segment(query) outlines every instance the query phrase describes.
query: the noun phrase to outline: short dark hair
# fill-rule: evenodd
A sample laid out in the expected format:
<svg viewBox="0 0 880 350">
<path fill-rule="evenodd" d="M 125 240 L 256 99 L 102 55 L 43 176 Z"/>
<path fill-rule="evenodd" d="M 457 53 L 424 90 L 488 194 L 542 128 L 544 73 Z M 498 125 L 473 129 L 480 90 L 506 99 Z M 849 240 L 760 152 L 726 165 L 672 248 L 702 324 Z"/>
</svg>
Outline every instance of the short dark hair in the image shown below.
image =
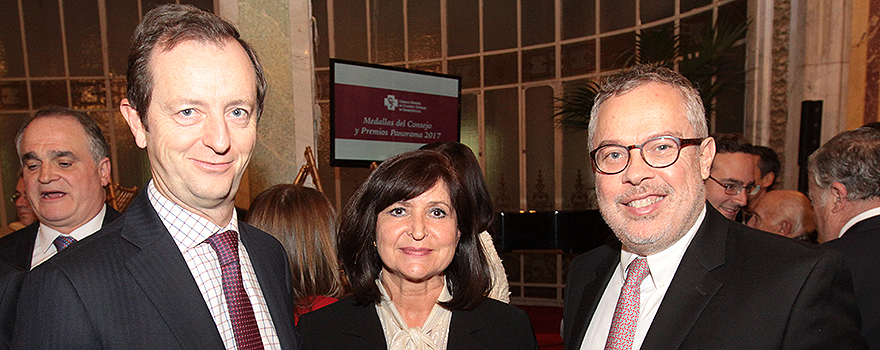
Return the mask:
<svg viewBox="0 0 880 350">
<path fill-rule="evenodd" d="M 343 210 L 340 220 L 337 241 L 338 254 L 353 291 L 353 298 L 359 305 L 380 302 L 381 295 L 375 282 L 381 272 L 383 264 L 375 246 L 377 217 L 382 210 L 396 202 L 414 198 L 426 192 L 442 181 L 447 187 L 457 218 L 457 227 L 460 233 L 459 242 L 450 265 L 445 270 L 448 288 L 453 299 L 439 304 L 449 310 L 468 309 L 475 307 L 489 291 L 491 286 L 489 270 L 476 229 L 476 218 L 473 213 L 473 202 L 459 174 L 445 156 L 433 151 L 418 150 L 399 154 L 383 162 L 358 190 Z"/>
<path fill-rule="evenodd" d="M 820 189 L 827 189 L 832 183 L 837 182 L 843 184 L 848 192 L 846 198 L 851 201 L 880 198 L 880 143 L 880 131 L 869 127 L 863 127 L 853 130 L 843 132 L 835 136 L 810 155 L 808 162 L 809 174 L 812 180 Z"/>
<path fill-rule="evenodd" d="M 263 70 L 255 50 L 247 42 L 240 38 L 239 32 L 231 23 L 216 15 L 199 9 L 191 5 L 166 4 L 157 7 L 147 13 L 136 28 L 133 35 L 128 59 L 127 80 L 127 96 L 129 103 L 139 114 L 142 124 L 147 127 L 146 117 L 154 83 L 150 65 L 153 50 L 169 51 L 183 41 L 197 41 L 201 43 L 212 43 L 222 47 L 225 40 L 233 39 L 239 43 L 247 54 L 255 72 L 257 96 L 256 102 L 257 122 L 261 115 L 267 88 L 267 84 Z"/>
<path fill-rule="evenodd" d="M 762 177 L 769 173 L 773 173 L 778 176 L 781 169 L 781 164 L 777 152 L 770 147 L 754 145 L 753 148 L 753 153 L 759 157 L 757 165 L 760 171 Z"/>
<path fill-rule="evenodd" d="M 477 214 L 478 223 L 476 231 L 480 232 L 488 230 L 494 218 L 494 213 L 487 185 L 478 161 L 472 150 L 467 146 L 458 142 L 437 142 L 424 145 L 419 149 L 426 150 L 432 150 L 440 153 L 446 156 L 451 162 L 453 166 L 462 176 L 464 184 L 470 193 L 474 201 L 475 207 L 474 209 Z"/>
<path fill-rule="evenodd" d="M 741 153 L 754 154 L 753 148 L 750 142 L 742 134 L 736 133 L 715 133 L 710 135 L 710 136 L 714 138 L 716 146 L 716 153 L 720 154 L 725 153 Z"/>
<path fill-rule="evenodd" d="M 15 136 L 15 140 L 18 157 L 22 161 L 21 143 L 25 130 L 34 120 L 51 117 L 70 117 L 77 121 L 83 128 L 88 138 L 89 150 L 96 164 L 100 163 L 101 160 L 110 156 L 110 148 L 105 139 L 102 131 L 100 127 L 87 113 L 63 107 L 55 106 L 47 106 L 37 111 L 32 118 L 27 121 L 20 127 Z"/>
</svg>

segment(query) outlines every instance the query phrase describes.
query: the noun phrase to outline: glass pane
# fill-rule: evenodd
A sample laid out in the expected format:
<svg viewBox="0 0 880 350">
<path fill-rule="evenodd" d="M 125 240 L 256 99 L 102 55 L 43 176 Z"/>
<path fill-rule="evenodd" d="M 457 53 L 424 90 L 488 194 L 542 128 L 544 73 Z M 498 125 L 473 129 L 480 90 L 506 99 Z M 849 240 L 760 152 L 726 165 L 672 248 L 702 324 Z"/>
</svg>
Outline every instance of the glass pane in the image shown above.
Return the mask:
<svg viewBox="0 0 880 350">
<path fill-rule="evenodd" d="M 104 109 L 108 108 L 107 103 L 105 82 L 102 80 L 79 80 L 77 81 L 71 81 L 71 95 L 74 109 Z"/>
<path fill-rule="evenodd" d="M 54 80 L 52 81 L 33 81 L 31 84 L 32 90 L 33 106 L 35 110 L 50 105 L 69 107 L 68 100 L 67 86 L 65 81 L 61 80 Z"/>
<path fill-rule="evenodd" d="M 680 0 L 680 13 L 684 14 L 685 13 L 695 8 L 705 6 L 711 4 L 713 0 Z"/>
<path fill-rule="evenodd" d="M 555 198 L 554 139 L 553 109 L 554 93 L 552 88 L 548 86 L 528 88 L 525 95 L 526 117 L 526 150 L 527 180 L 527 196 L 528 210 L 553 210 Z"/>
<path fill-rule="evenodd" d="M 536 81 L 540 80 L 551 79 L 555 77 L 555 47 L 546 47 L 548 48 L 534 49 L 536 50 L 523 51 L 523 59 L 522 66 L 523 81 Z"/>
<path fill-rule="evenodd" d="M 373 0 L 371 3 L 371 19 L 373 54 L 374 62 L 382 63 L 387 62 L 395 62 L 404 60 L 404 48 L 403 5 L 402 0 Z"/>
<path fill-rule="evenodd" d="M 120 112 L 112 111 L 113 119 L 113 127 L 114 141 L 108 140 L 115 149 L 117 158 L 115 160 L 116 164 L 114 168 L 119 172 L 111 177 L 125 187 L 137 186 L 140 190 L 146 185 L 147 181 L 151 178 L 149 162 L 146 151 L 137 146 L 128 126 Z"/>
<path fill-rule="evenodd" d="M 565 130 L 562 136 L 562 189 L 563 210 L 582 210 L 594 208 L 594 185 L 592 168 L 588 156 L 589 148 L 587 144 L 587 130 Z M 587 81 L 575 81 L 565 84 L 566 91 L 574 86 Z"/>
<path fill-rule="evenodd" d="M 748 3 L 743 0 L 739 0 L 727 4 L 718 8 L 718 19 L 724 19 L 730 23 L 742 23 L 747 21 Z"/>
<path fill-rule="evenodd" d="M 608 37 L 600 38 L 601 51 L 600 56 L 602 71 L 623 68 L 627 59 L 635 51 L 635 37 L 634 32 L 629 32 Z"/>
<path fill-rule="evenodd" d="M 0 169 L 2 171 L 3 187 L 3 196 L 2 200 L 6 201 L 6 210 L 3 214 L 9 222 L 17 221 L 17 214 L 14 205 L 8 201 L 7 197 L 13 193 L 18 181 L 18 172 L 20 169 L 20 161 L 15 146 L 14 137 L 18 130 L 29 117 L 29 114 L 0 114 L 0 164 L 4 164 Z"/>
<path fill-rule="evenodd" d="M 438 61 L 436 62 L 429 62 L 410 64 L 408 68 L 421 71 L 423 71 L 438 73 L 442 73 L 442 63 Z"/>
<path fill-rule="evenodd" d="M 489 56 L 485 56 L 485 85 L 488 86 L 518 83 L 518 75 L 517 52 L 512 52 L 510 53 Z"/>
<path fill-rule="evenodd" d="M 666 61 L 674 57 L 675 27 L 675 22 L 668 22 L 657 26 L 643 29 L 641 33 L 641 45 L 639 54 L 641 61 L 645 63 Z"/>
<path fill-rule="evenodd" d="M 108 54 L 108 62 L 111 75 L 125 77 L 127 66 L 127 58 L 129 50 L 131 36 L 139 20 L 138 15 L 138 7 L 136 1 L 105 1 L 107 28 Z"/>
<path fill-rule="evenodd" d="M 329 50 L 328 23 L 327 0 L 312 0 L 312 12 L 316 22 L 317 38 L 317 46 L 314 51 L 315 55 L 315 63 L 317 67 L 329 67 Z"/>
<path fill-rule="evenodd" d="M 13 0 L 0 0 L 0 13 L 6 14 L 0 22 L 0 77 L 25 77 L 23 58 L 23 51 L 21 41 L 20 25 L 19 21 L 17 1 Z"/>
<path fill-rule="evenodd" d="M 486 178 L 490 194 L 494 202 L 495 210 L 502 211 L 514 211 L 519 210 L 519 200 L 520 196 L 519 185 L 519 146 L 518 95 L 516 87 L 506 89 L 486 91 L 485 96 L 485 118 Z"/>
<path fill-rule="evenodd" d="M 562 0 L 562 35 L 563 39 L 569 39 L 591 35 L 595 34 L 595 0 Z"/>
<path fill-rule="evenodd" d="M 65 2 L 64 12 L 65 16 L 65 29 L 68 54 L 69 72 L 71 76 L 103 76 L 103 60 L 100 29 L 99 24 L 97 1 L 87 1 Z"/>
<path fill-rule="evenodd" d="M 420 0 L 418 1 L 408 1 L 407 16 L 408 21 L 409 49 L 409 60 L 419 60 L 437 58 L 441 56 L 440 0 Z"/>
<path fill-rule="evenodd" d="M 365 62 L 368 61 L 367 44 L 366 8 L 364 0 L 333 0 L 334 12 L 334 39 L 335 57 L 345 59 Z"/>
<path fill-rule="evenodd" d="M 479 2 L 471 0 L 447 0 L 447 35 L 448 55 L 453 56 L 479 52 Z"/>
<path fill-rule="evenodd" d="M 636 21 L 635 0 L 600 0 L 600 32 L 604 33 L 635 26 Z"/>
<path fill-rule="evenodd" d="M 699 39 L 706 31 L 711 29 L 712 23 L 712 11 L 710 10 L 696 15 L 682 18 L 680 22 L 681 48 L 682 52 L 685 53 L 692 52 L 697 49 L 697 42 Z"/>
<path fill-rule="evenodd" d="M 652 0 L 644 1 L 640 1 L 641 23 L 646 24 L 658 20 L 674 16 L 675 5 L 674 0 Z"/>
<path fill-rule="evenodd" d="M 596 48 L 595 40 L 591 40 L 569 44 L 562 46 L 561 70 L 564 77 L 593 73 L 596 67 Z"/>
<path fill-rule="evenodd" d="M 59 11 L 57 0 L 33 0 L 22 2 L 24 17 L 24 23 L 26 39 L 27 48 L 30 76 L 35 77 L 50 77 L 65 76 L 63 57 Z"/>
<path fill-rule="evenodd" d="M 26 83 L 22 81 L 14 81 L 10 82 L 0 82 L 0 110 L 6 111 L 13 110 L 28 110 L 28 105 L 27 90 Z"/>
<path fill-rule="evenodd" d="M 522 35 L 522 45 L 527 46 L 554 42 L 555 33 L 555 1 L 551 0 L 530 0 L 521 2 L 523 16 L 522 17 L 523 28 Z"/>
<path fill-rule="evenodd" d="M 115 109 L 120 105 L 121 99 L 126 98 L 127 88 L 126 80 L 122 79 L 112 79 L 111 82 L 111 96 L 112 100 L 110 108 Z"/>
<path fill-rule="evenodd" d="M 517 46 L 517 0 L 483 0 L 483 13 L 484 51 L 512 48 Z"/>
<path fill-rule="evenodd" d="M 473 94 L 463 94 L 461 97 L 461 117 L 460 142 L 470 147 L 479 158 L 479 141 L 478 118 L 478 114 L 477 95 Z"/>
<path fill-rule="evenodd" d="M 448 74 L 459 76 L 462 78 L 462 89 L 475 88 L 480 86 L 480 64 L 479 57 L 472 57 L 470 58 L 466 58 L 455 60 L 450 60 L 448 63 Z"/>
<path fill-rule="evenodd" d="M 715 99 L 715 128 L 714 132 L 735 133 L 743 133 L 745 127 L 744 123 L 745 107 L 745 82 L 743 78 L 745 68 L 746 45 L 735 46 L 731 51 L 730 54 L 722 64 L 721 72 L 729 72 L 729 75 L 720 78 L 730 83 L 724 87 L 723 92 L 719 93 Z"/>
</svg>

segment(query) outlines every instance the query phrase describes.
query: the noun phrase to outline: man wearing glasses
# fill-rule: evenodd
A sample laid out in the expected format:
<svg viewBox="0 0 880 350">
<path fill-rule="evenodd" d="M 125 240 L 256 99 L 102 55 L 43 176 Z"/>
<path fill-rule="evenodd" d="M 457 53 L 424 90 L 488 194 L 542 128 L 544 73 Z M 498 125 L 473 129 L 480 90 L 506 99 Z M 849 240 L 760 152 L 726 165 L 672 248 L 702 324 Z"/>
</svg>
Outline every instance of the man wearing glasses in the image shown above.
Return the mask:
<svg viewBox="0 0 880 350">
<path fill-rule="evenodd" d="M 683 76 L 664 68 L 639 66 L 608 78 L 598 94 L 591 114 L 588 137 L 600 212 L 619 240 L 581 255 L 572 262 L 565 290 L 564 331 L 565 349 L 867 349 L 859 333 L 859 317 L 854 298 L 851 278 L 839 254 L 762 232 L 728 220 L 706 202 L 706 186 L 715 153 L 715 140 L 708 135 L 703 105 L 697 91 Z"/>
<path fill-rule="evenodd" d="M 747 205 L 750 197 L 758 193 L 760 186 L 755 184 L 754 163 L 754 157 L 751 144 L 740 134 L 720 133 L 711 135 L 715 139 L 716 153 L 709 178 L 705 180 L 706 196 L 711 205 L 729 219 L 734 220 L 741 209 Z"/>
</svg>

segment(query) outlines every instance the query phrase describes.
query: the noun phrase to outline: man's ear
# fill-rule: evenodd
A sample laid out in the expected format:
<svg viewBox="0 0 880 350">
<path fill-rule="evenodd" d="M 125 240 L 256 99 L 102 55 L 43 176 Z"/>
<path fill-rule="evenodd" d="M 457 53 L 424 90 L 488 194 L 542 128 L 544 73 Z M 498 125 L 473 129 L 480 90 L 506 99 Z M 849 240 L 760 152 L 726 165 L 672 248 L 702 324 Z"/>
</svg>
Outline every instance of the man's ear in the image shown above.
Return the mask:
<svg viewBox="0 0 880 350">
<path fill-rule="evenodd" d="M 716 150 L 715 140 L 711 137 L 707 137 L 707 138 L 703 140 L 700 146 L 700 168 L 701 176 L 704 181 L 710 176 L 712 164 L 715 156 Z"/>
<path fill-rule="evenodd" d="M 142 122 L 138 112 L 130 105 L 128 99 L 122 99 L 120 103 L 120 110 L 130 129 L 134 137 L 136 143 L 139 148 L 146 148 L 146 128 Z"/>
<path fill-rule="evenodd" d="M 110 175 L 111 171 L 111 166 L 110 159 L 105 157 L 99 162 L 98 167 L 98 171 L 102 186 L 106 186 L 110 183 L 111 179 Z"/>
<path fill-rule="evenodd" d="M 780 224 L 780 225 L 779 229 L 781 234 L 788 237 L 792 230 L 792 223 L 788 220 L 783 220 Z"/>
<path fill-rule="evenodd" d="M 834 182 L 829 186 L 830 194 L 831 198 L 829 198 L 831 207 L 832 213 L 838 213 L 844 210 L 845 206 L 848 204 L 847 195 L 847 190 L 844 184 L 838 182 Z"/>
</svg>

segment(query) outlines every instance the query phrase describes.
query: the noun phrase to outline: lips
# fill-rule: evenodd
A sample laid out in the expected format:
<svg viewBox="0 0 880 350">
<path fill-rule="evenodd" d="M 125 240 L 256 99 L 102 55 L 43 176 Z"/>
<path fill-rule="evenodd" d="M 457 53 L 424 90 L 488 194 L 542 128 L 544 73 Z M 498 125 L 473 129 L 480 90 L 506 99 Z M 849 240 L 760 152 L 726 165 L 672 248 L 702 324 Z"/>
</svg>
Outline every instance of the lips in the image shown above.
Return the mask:
<svg viewBox="0 0 880 350">
<path fill-rule="evenodd" d="M 623 204 L 630 207 L 635 208 L 642 208 L 658 202 L 666 197 L 663 196 L 650 196 L 645 198 L 634 200 Z"/>
<path fill-rule="evenodd" d="M 43 191 L 45 192 L 41 192 L 40 197 L 43 199 L 50 199 L 48 200 L 60 198 L 66 195 L 66 193 L 65 192 L 55 191 Z"/>
<path fill-rule="evenodd" d="M 425 256 L 429 254 L 432 250 L 432 249 L 427 248 L 405 247 L 404 248 L 400 248 L 400 250 L 404 253 L 408 255 L 421 256 Z"/>
</svg>

